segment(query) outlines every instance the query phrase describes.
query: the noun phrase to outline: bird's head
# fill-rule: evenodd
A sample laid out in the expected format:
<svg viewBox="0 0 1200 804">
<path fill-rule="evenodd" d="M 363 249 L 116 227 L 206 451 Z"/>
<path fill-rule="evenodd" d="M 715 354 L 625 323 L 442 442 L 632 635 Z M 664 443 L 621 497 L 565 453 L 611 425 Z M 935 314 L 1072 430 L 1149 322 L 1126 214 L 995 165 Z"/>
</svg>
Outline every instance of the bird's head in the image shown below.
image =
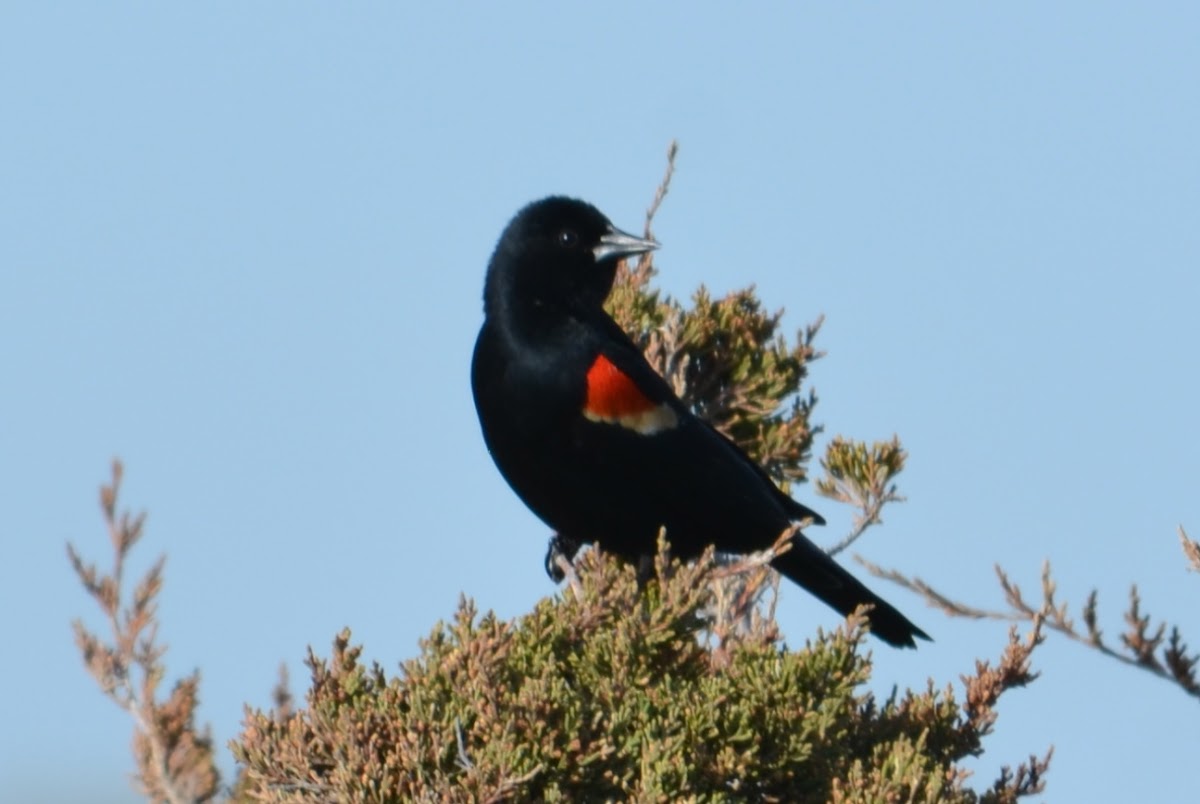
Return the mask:
<svg viewBox="0 0 1200 804">
<path fill-rule="evenodd" d="M 599 308 L 611 289 L 620 258 L 649 252 L 659 246 L 655 241 L 637 237 L 619 230 L 596 208 L 582 201 L 563 197 L 550 197 L 530 204 L 517 213 L 502 234 L 490 261 L 485 289 L 485 308 L 490 312 L 500 307 L 541 307 L 548 311 Z"/>
</svg>

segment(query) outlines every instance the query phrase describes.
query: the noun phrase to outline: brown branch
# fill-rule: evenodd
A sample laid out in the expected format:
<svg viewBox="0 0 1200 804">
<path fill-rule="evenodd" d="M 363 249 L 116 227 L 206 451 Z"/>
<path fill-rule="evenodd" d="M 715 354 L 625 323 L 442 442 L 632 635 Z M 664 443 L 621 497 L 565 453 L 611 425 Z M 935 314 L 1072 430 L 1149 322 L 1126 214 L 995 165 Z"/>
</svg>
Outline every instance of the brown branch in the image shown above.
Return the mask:
<svg viewBox="0 0 1200 804">
<path fill-rule="evenodd" d="M 771 547 L 748 555 L 740 555 L 730 558 L 718 557 L 719 564 L 712 572 L 710 586 L 712 601 L 709 611 L 713 619 L 706 630 L 714 640 L 713 661 L 718 666 L 729 659 L 735 643 L 749 639 L 775 640 L 778 636 L 778 629 L 775 619 L 780 577 L 770 564 L 774 559 L 792 549 L 793 539 L 812 520 L 805 520 L 784 530 Z"/>
<path fill-rule="evenodd" d="M 906 501 L 904 497 L 896 493 L 896 486 L 892 485 L 883 495 L 871 494 L 858 509 L 859 513 L 855 515 L 851 531 L 838 543 L 826 549 L 827 555 L 835 556 L 849 547 L 862 537 L 869 528 L 882 522 L 881 513 L 886 503 Z"/>
<path fill-rule="evenodd" d="M 985 804 L 1015 802 L 1018 798 L 1043 793 L 1045 785 L 1044 776 L 1048 770 L 1054 751 L 1052 746 L 1043 758 L 1039 758 L 1035 755 L 1030 755 L 1028 763 L 1021 763 L 1015 772 L 1007 765 L 1002 768 L 1000 776 L 994 784 L 992 789 L 982 797 L 981 801 Z"/>
<path fill-rule="evenodd" d="M 962 677 L 966 686 L 963 710 L 967 717 L 965 725 L 981 738 L 992 732 L 997 716 L 995 708 L 1002 694 L 1012 688 L 1023 687 L 1036 680 L 1039 674 L 1031 670 L 1031 657 L 1035 649 L 1043 643 L 1045 638 L 1042 632 L 1043 620 L 1035 617 L 1031 631 L 1024 641 L 1020 638 L 1016 624 L 1010 627 L 1009 642 L 995 668 L 987 661 L 977 660 L 975 675 Z"/>
<path fill-rule="evenodd" d="M 675 167 L 675 161 L 678 151 L 678 140 L 672 140 L 667 150 L 667 165 L 662 179 L 656 189 L 654 198 L 646 213 L 646 217 L 643 236 L 647 239 L 654 239 L 651 227 L 654 218 L 665 197 L 669 190 Z"/>
<path fill-rule="evenodd" d="M 1196 674 L 1200 654 L 1190 654 L 1176 627 L 1172 627 L 1168 636 L 1165 622 L 1152 627 L 1150 616 L 1141 614 L 1141 602 L 1136 586 L 1131 587 L 1129 607 L 1124 616 L 1128 627 L 1120 638 L 1125 653 L 1105 643 L 1097 618 L 1097 591 L 1090 593 L 1082 609 L 1083 630 L 1079 629 L 1068 613 L 1067 603 L 1056 603 L 1057 585 L 1053 579 L 1049 562 L 1044 563 L 1041 577 L 1042 599 L 1038 606 L 1025 600 L 1020 588 L 998 564 L 995 568 L 1009 611 L 999 611 L 976 608 L 951 599 L 935 590 L 919 578 L 910 578 L 894 570 L 885 570 L 855 555 L 856 560 L 873 575 L 893 582 L 925 598 L 927 602 L 951 616 L 975 619 L 993 619 L 1014 622 L 1042 622 L 1046 628 L 1091 648 L 1126 665 L 1143 669 L 1178 686 L 1191 696 L 1200 698 L 1200 681 Z"/>
<path fill-rule="evenodd" d="M 101 504 L 113 550 L 112 570 L 103 575 L 94 564 L 86 564 L 72 544 L 67 545 L 68 558 L 85 590 L 96 600 L 107 621 L 111 641 L 107 643 L 77 620 L 73 624 L 77 643 L 87 669 L 100 686 L 103 693 L 129 714 L 135 724 L 134 751 L 138 769 L 137 777 L 146 796 L 176 804 L 192 804 L 211 800 L 218 791 L 219 777 L 213 758 L 213 744 L 206 728 L 201 734 L 194 725 L 199 680 L 197 673 L 178 681 L 166 701 L 157 701 L 157 688 L 165 673 L 161 660 L 166 648 L 157 643 L 157 596 L 161 589 L 165 557 L 160 557 L 135 586 L 130 600 L 122 600 L 125 560 L 142 535 L 145 515 L 117 511 L 117 499 L 123 472 L 120 462 L 113 461 L 111 485 L 101 488 Z"/>
</svg>

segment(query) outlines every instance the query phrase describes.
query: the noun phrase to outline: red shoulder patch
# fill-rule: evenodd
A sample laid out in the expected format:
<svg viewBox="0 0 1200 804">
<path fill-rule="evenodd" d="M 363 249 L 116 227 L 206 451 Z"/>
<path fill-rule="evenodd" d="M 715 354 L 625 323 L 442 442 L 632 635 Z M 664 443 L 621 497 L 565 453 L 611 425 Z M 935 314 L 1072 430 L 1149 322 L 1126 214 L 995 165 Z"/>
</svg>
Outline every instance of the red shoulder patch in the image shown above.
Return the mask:
<svg viewBox="0 0 1200 804">
<path fill-rule="evenodd" d="M 587 397 L 584 410 L 596 418 L 609 420 L 640 414 L 657 407 L 654 403 L 645 396 L 631 379 L 619 369 L 602 353 L 594 361 L 587 374 Z"/>
<path fill-rule="evenodd" d="M 593 421 L 618 425 L 646 435 L 674 427 L 677 423 L 677 416 L 668 404 L 658 404 L 649 399 L 634 382 L 605 356 L 601 354 L 594 361 L 587 374 L 587 394 L 583 409 L 584 416 Z"/>
</svg>

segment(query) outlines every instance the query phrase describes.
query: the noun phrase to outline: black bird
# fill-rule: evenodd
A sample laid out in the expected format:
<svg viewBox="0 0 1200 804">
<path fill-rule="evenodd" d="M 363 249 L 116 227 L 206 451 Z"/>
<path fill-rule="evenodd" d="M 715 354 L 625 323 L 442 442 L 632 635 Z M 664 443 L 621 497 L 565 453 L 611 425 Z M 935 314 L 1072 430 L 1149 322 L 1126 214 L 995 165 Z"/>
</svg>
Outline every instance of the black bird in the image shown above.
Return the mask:
<svg viewBox="0 0 1200 804">
<path fill-rule="evenodd" d="M 655 552 L 658 532 L 664 525 L 674 553 L 684 559 L 698 556 L 709 544 L 722 552 L 749 553 L 770 547 L 789 524 L 808 518 L 821 525 L 825 520 L 781 491 L 758 465 L 716 429 L 693 414 L 646 361 L 638 348 L 603 309 L 620 259 L 654 250 L 659 244 L 619 231 L 595 207 L 578 200 L 552 196 L 524 207 L 506 227 L 489 262 L 484 291 L 485 320 L 477 340 L 472 363 L 472 388 L 485 442 L 500 472 L 525 504 L 558 534 L 555 545 L 571 556 L 579 544 L 594 543 L 634 563 Z M 873 633 L 893 646 L 915 646 L 914 637 L 929 639 L 926 634 L 799 533 L 791 550 L 772 561 L 774 568 L 844 615 L 860 604 L 874 605 L 869 617 Z"/>
</svg>

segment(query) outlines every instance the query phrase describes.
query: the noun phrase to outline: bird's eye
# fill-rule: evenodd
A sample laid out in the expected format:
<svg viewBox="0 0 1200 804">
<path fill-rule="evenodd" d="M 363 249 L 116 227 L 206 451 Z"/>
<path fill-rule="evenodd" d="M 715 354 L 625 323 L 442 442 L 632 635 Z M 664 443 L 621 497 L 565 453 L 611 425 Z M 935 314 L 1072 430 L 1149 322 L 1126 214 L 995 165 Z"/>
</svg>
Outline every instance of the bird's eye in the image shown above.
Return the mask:
<svg viewBox="0 0 1200 804">
<path fill-rule="evenodd" d="M 559 231 L 556 238 L 559 246 L 566 248 L 572 248 L 577 244 L 579 239 L 577 234 L 574 230 L 568 229 L 564 229 Z"/>
</svg>

